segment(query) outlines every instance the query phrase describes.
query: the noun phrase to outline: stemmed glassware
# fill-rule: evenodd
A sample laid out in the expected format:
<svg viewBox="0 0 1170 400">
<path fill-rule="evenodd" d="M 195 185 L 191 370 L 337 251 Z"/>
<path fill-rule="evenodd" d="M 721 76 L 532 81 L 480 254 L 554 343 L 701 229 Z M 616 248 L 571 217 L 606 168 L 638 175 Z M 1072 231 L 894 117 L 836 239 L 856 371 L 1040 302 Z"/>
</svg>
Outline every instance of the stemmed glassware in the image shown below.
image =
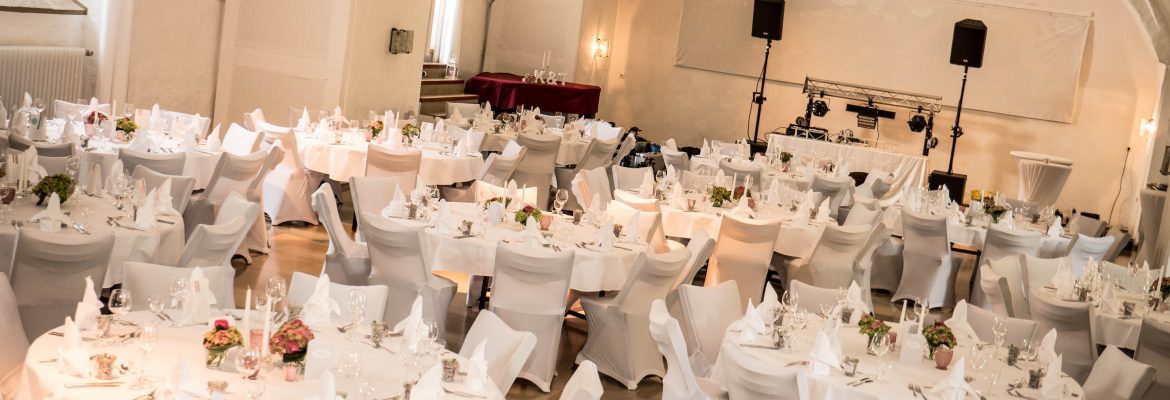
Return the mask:
<svg viewBox="0 0 1170 400">
<path fill-rule="evenodd" d="M 257 375 L 262 365 L 263 355 L 259 346 L 250 346 L 240 351 L 235 360 L 235 366 L 237 371 L 243 374 L 244 380 L 244 391 L 246 396 L 250 399 L 255 399 L 264 393 L 265 386 L 264 377 Z"/>
<path fill-rule="evenodd" d="M 870 346 L 879 361 L 878 382 L 885 383 L 885 375 L 886 371 L 892 363 L 884 357 L 891 351 L 891 344 L 889 339 L 889 335 L 874 335 L 870 344 Z"/>
<path fill-rule="evenodd" d="M 993 327 L 994 341 L 996 348 L 1002 348 L 1005 341 L 1006 335 L 1008 331 L 1007 321 L 998 316 L 996 316 Z"/>
<path fill-rule="evenodd" d="M 157 326 L 148 324 L 143 326 L 136 341 L 139 352 L 132 363 L 132 372 L 136 378 L 131 388 L 136 390 L 150 388 L 149 382 L 146 378 L 146 371 L 150 360 L 150 356 L 157 344 Z"/>
<path fill-rule="evenodd" d="M 41 98 L 35 98 L 32 104 L 32 108 L 37 111 L 36 120 L 36 128 L 40 129 L 40 127 L 44 122 L 43 120 L 44 114 L 43 114 L 46 107 L 45 101 Z"/>
<path fill-rule="evenodd" d="M 187 278 L 177 278 L 170 284 L 170 293 L 171 297 L 170 304 L 171 308 L 176 310 L 181 309 L 182 305 L 186 296 L 187 284 Z M 176 322 L 171 317 L 171 326 L 175 326 Z"/>
<path fill-rule="evenodd" d="M 561 216 L 564 206 L 566 205 L 569 198 L 569 193 L 567 189 L 558 189 L 555 195 L 554 202 L 554 215 Z"/>
<path fill-rule="evenodd" d="M 277 305 L 284 299 L 287 292 L 287 286 L 284 280 L 278 276 L 273 276 L 268 279 L 266 285 L 266 293 L 271 300 L 273 309 L 276 309 Z"/>
<path fill-rule="evenodd" d="M 358 337 L 358 327 L 364 322 L 367 303 L 367 296 L 365 292 L 360 290 L 355 289 L 350 291 L 349 297 L 348 310 L 350 314 L 351 321 L 347 333 L 349 340 L 356 341 Z"/>
<path fill-rule="evenodd" d="M 130 312 L 132 304 L 132 299 L 130 290 L 123 288 L 112 289 L 107 305 L 111 312 L 118 317 L 114 320 L 119 323 L 123 317 Z"/>
</svg>

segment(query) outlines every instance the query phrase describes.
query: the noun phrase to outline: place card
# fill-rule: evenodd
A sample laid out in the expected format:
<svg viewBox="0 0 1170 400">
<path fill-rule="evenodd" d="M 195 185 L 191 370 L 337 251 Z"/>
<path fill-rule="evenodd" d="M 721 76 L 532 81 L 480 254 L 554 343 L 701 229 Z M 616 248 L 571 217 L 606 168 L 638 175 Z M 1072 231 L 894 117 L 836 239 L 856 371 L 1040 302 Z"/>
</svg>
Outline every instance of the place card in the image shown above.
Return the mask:
<svg viewBox="0 0 1170 400">
<path fill-rule="evenodd" d="M 920 334 L 908 334 L 904 336 L 899 335 L 899 342 L 901 345 L 899 359 L 901 363 L 909 365 L 920 365 L 923 357 L 924 351 L 927 345 L 925 337 Z"/>
</svg>

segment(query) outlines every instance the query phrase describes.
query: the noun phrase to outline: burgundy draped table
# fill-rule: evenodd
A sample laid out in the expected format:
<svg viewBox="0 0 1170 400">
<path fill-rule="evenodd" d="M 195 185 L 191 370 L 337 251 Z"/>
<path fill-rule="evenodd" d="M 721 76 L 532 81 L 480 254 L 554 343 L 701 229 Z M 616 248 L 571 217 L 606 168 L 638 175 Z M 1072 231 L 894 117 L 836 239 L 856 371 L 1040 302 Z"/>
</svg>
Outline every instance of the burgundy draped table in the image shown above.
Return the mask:
<svg viewBox="0 0 1170 400">
<path fill-rule="evenodd" d="M 597 113 L 601 89 L 597 86 L 574 83 L 558 85 L 531 83 L 524 83 L 521 76 L 508 73 L 497 73 L 485 72 L 466 80 L 465 93 L 479 95 L 479 103 L 490 102 L 493 108 L 504 110 L 516 109 L 520 106 L 540 108 L 542 112 L 559 112 L 567 114 L 591 115 Z"/>
</svg>

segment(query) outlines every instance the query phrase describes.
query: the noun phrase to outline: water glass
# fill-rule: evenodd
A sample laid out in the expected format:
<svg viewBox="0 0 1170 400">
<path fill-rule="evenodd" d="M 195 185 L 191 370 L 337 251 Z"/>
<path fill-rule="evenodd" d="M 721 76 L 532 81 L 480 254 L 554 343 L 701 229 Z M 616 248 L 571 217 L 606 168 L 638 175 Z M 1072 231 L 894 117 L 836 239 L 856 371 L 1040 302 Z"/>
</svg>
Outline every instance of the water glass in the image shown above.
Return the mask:
<svg viewBox="0 0 1170 400">
<path fill-rule="evenodd" d="M 355 289 L 350 292 L 348 307 L 351 319 L 348 329 L 348 338 L 352 341 L 356 341 L 357 337 L 358 327 L 364 322 L 367 303 L 367 296 L 365 291 Z"/>
<path fill-rule="evenodd" d="M 123 288 L 112 289 L 107 305 L 110 311 L 115 315 L 119 317 L 124 317 L 130 311 L 132 304 L 132 300 L 130 290 Z"/>
</svg>

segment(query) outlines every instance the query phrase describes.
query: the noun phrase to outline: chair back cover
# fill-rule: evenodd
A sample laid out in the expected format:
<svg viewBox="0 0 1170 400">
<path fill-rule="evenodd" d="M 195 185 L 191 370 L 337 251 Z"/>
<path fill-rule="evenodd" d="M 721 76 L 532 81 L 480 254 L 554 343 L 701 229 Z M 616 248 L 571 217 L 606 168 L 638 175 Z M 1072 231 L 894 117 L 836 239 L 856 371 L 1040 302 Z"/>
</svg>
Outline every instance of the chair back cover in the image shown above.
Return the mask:
<svg viewBox="0 0 1170 400">
<path fill-rule="evenodd" d="M 128 290 L 138 301 L 133 302 L 133 311 L 149 310 L 149 305 L 146 299 L 150 297 L 158 299 L 170 299 L 170 284 L 180 278 L 186 279 L 190 277 L 193 268 L 181 268 L 141 262 L 125 262 L 125 276 L 123 287 Z M 214 296 L 216 303 L 212 308 L 225 309 L 232 309 L 236 308 L 233 283 L 234 285 L 235 270 L 229 266 L 204 266 L 200 268 L 210 285 L 209 289 Z"/>
<path fill-rule="evenodd" d="M 1123 249 L 1129 244 L 1131 237 L 1129 233 L 1116 226 L 1108 228 L 1107 236 L 1115 238 L 1113 243 L 1105 254 L 1103 258 L 1104 261 L 1114 261 L 1120 254 Z"/>
<path fill-rule="evenodd" d="M 252 153 L 241 155 L 226 152 L 221 155 L 203 196 L 210 202 L 217 205 L 223 202 L 231 192 L 236 192 L 242 195 L 246 195 L 252 183 L 263 168 L 270 153 L 263 151 L 257 151 Z"/>
<path fill-rule="evenodd" d="M 853 178 L 847 175 L 841 176 L 828 176 L 821 174 L 815 174 L 810 188 L 813 192 L 820 193 L 829 198 L 829 204 L 830 216 L 836 218 L 838 214 L 838 211 L 844 200 L 850 193 L 851 188 L 854 183 Z"/>
<path fill-rule="evenodd" d="M 652 301 L 656 299 L 664 299 L 670 291 L 680 272 L 685 266 L 690 257 L 690 253 L 685 248 L 660 254 L 641 253 L 622 289 L 614 299 L 613 304 L 620 306 L 625 313 L 639 315 L 648 313 Z"/>
<path fill-rule="evenodd" d="M 346 232 L 337 209 L 333 190 L 329 183 L 324 183 L 312 194 L 312 205 L 327 233 L 330 240 L 327 254 L 338 254 L 344 257 L 349 257 L 352 249 L 359 246 Z M 338 270 L 327 266 L 323 272 L 330 276 L 331 281 L 340 283 L 349 282 L 361 282 L 360 280 L 356 281 L 350 276 L 354 271 Z"/>
<path fill-rule="evenodd" d="M 488 344 L 485 348 L 485 357 L 488 367 L 488 375 L 503 393 L 507 393 L 535 345 L 537 339 L 533 333 L 514 330 L 490 310 L 481 310 L 466 335 L 458 355 L 469 359 L 481 341 L 488 340 Z"/>
<path fill-rule="evenodd" d="M 638 189 L 643 181 L 648 170 L 652 175 L 654 173 L 651 167 L 630 168 L 618 165 L 612 166 L 613 188 L 617 190 L 633 191 Z"/>
<path fill-rule="evenodd" d="M 967 321 L 979 337 L 980 341 L 987 343 L 994 343 L 994 327 L 997 316 L 1005 322 L 1008 328 L 1003 344 L 1021 346 L 1025 340 L 1031 340 L 1034 336 L 1037 324 L 1032 320 L 1008 317 L 977 307 L 967 306 Z"/>
<path fill-rule="evenodd" d="M 673 166 L 677 172 L 690 171 L 691 168 L 689 157 L 687 153 L 680 151 L 674 151 L 664 148 L 660 150 L 665 164 L 669 166 Z"/>
<path fill-rule="evenodd" d="M 1145 399 L 1163 399 L 1170 398 L 1170 323 L 1147 318 L 1142 321 L 1140 334 L 1134 359 L 1138 361 L 1156 368 L 1157 374 L 1155 380 L 1146 393 Z"/>
<path fill-rule="evenodd" d="M 600 196 L 601 205 L 609 204 L 614 198 L 614 191 L 610 189 L 610 184 L 606 169 L 602 167 L 594 169 L 582 169 L 578 171 L 572 182 L 571 192 L 583 209 L 587 209 L 592 206 L 592 201 L 594 196 Z"/>
<path fill-rule="evenodd" d="M 744 185 L 748 176 L 752 177 L 752 185 L 749 189 L 758 194 L 761 186 L 761 178 L 762 168 L 757 164 L 740 161 L 733 161 L 725 159 L 719 162 L 719 168 L 723 171 L 725 175 L 735 178 L 734 186 Z"/>
<path fill-rule="evenodd" d="M 814 286 L 825 288 L 847 288 L 855 277 L 854 269 L 858 259 L 863 253 L 873 230 L 870 225 L 857 225 L 837 226 L 829 223 L 822 235 L 808 262 Z"/>
<path fill-rule="evenodd" d="M 949 277 L 956 273 L 958 266 L 952 264 L 947 226 L 947 217 L 943 215 L 926 215 L 903 209 L 902 216 L 903 232 L 905 247 L 903 251 L 904 269 L 898 290 L 893 298 L 895 301 L 908 298 L 916 298 L 928 301 L 932 307 L 953 301 L 954 281 Z"/>
<path fill-rule="evenodd" d="M 542 208 L 548 199 L 548 189 L 552 184 L 555 165 L 560 148 L 562 138 L 556 135 L 546 134 L 534 134 L 525 132 L 520 134 L 517 139 L 517 143 L 528 149 L 520 160 L 515 169 L 513 177 L 519 185 L 538 189 L 538 203 Z"/>
<path fill-rule="evenodd" d="M 68 164 L 71 157 L 67 156 L 63 157 L 39 156 L 37 160 L 39 165 L 43 167 L 48 175 L 64 174 L 68 172 Z"/>
<path fill-rule="evenodd" d="M 1077 234 L 1070 243 L 1068 248 L 1067 257 L 1071 266 L 1075 277 L 1080 277 L 1087 263 L 1089 258 L 1099 261 L 1103 259 L 1115 240 L 1113 236 L 1096 237 L 1092 237 L 1081 234 Z"/>
<path fill-rule="evenodd" d="M 527 313 L 563 315 L 572 272 L 575 253 L 571 251 L 557 252 L 541 249 L 532 249 L 520 244 L 500 244 L 496 249 L 492 299 L 491 303 L 492 309 L 499 308 L 523 311 Z"/>
<path fill-rule="evenodd" d="M 797 280 L 790 281 L 790 290 L 797 295 L 797 306 L 811 313 L 820 313 L 822 305 L 836 305 L 840 299 L 840 290 L 835 288 L 821 288 L 813 286 Z"/>
<path fill-rule="evenodd" d="M 251 226 L 243 217 L 236 217 L 222 223 L 213 225 L 200 224 L 195 229 L 192 236 L 187 242 L 176 266 L 183 268 L 218 266 L 230 266 L 230 261 Z M 258 205 L 247 203 L 252 210 L 245 210 L 254 219 L 258 212 Z"/>
<path fill-rule="evenodd" d="M 74 315 L 77 303 L 82 300 L 86 277 L 90 276 L 97 287 L 103 284 L 115 238 L 111 233 L 95 233 L 91 235 L 63 235 L 51 233 L 43 233 L 36 229 L 24 229 L 19 232 L 11 278 L 12 287 L 19 306 L 22 323 L 27 337 L 35 338 L 62 324 L 65 317 Z"/>
<path fill-rule="evenodd" d="M 1098 358 L 1083 386 L 1086 399 L 1122 400 L 1133 399 L 1139 399 L 1143 394 L 1150 395 L 1147 390 L 1154 381 L 1156 372 L 1155 367 L 1134 360 L 1114 346 L 1107 346 Z"/>
<path fill-rule="evenodd" d="M 876 199 L 859 197 L 855 195 L 852 207 L 847 215 L 843 225 L 876 225 L 880 220 L 883 213 L 880 205 Z"/>
<path fill-rule="evenodd" d="M 686 247 L 690 255 L 686 268 L 680 274 L 678 279 L 673 286 L 677 288 L 684 284 L 691 284 L 694 280 L 698 272 L 708 261 L 714 252 L 715 246 L 715 241 L 703 230 L 700 229 L 695 231 Z"/>
<path fill-rule="evenodd" d="M 497 197 L 508 197 L 509 191 L 505 186 L 498 186 L 482 181 L 477 181 L 475 184 L 475 201 L 480 204 Z M 522 204 L 528 204 L 535 205 L 537 201 L 537 188 L 533 187 L 518 187 L 516 191 L 518 197 L 521 199 L 520 204 L 513 202 L 508 204 L 508 209 L 517 209 L 521 208 Z"/>
<path fill-rule="evenodd" d="M 52 114 L 53 118 L 69 119 L 71 116 L 76 117 L 80 120 L 87 116 L 81 114 L 86 111 L 91 111 L 89 103 L 81 104 L 58 100 L 53 100 L 53 110 Z M 109 116 L 111 113 L 111 106 L 108 104 L 99 104 L 96 110 Z"/>
<path fill-rule="evenodd" d="M 386 285 L 389 289 L 388 302 L 391 306 L 387 308 L 384 321 L 399 321 L 407 316 L 411 307 L 396 307 L 395 305 L 411 304 L 427 284 L 431 273 L 422 251 L 424 226 L 410 226 L 367 212 L 362 222 L 363 236 L 367 242 L 371 263 L 370 284 Z"/>
<path fill-rule="evenodd" d="M 263 137 L 260 133 L 249 130 L 237 124 L 232 123 L 222 139 L 222 148 L 225 153 L 230 153 L 238 155 L 245 155 L 259 151 Z"/>
<path fill-rule="evenodd" d="M 616 166 L 620 165 L 622 159 L 633 151 L 636 144 L 636 140 L 634 135 L 627 135 L 621 142 L 614 156 L 613 165 Z"/>
<path fill-rule="evenodd" d="M 172 176 L 180 176 L 184 175 L 185 164 L 187 155 L 185 152 L 169 153 L 152 153 L 136 150 L 129 148 L 120 148 L 118 158 L 122 160 L 126 175 L 132 173 L 136 167 L 141 165 L 159 173 Z"/>
<path fill-rule="evenodd" d="M 653 301 L 649 315 L 649 329 L 650 335 L 656 343 L 659 351 L 666 359 L 666 372 L 662 379 L 662 390 L 664 399 L 687 399 L 694 398 L 700 391 L 694 372 L 688 360 L 688 355 L 684 338 L 678 321 L 671 316 L 664 301 L 658 299 Z"/>
<path fill-rule="evenodd" d="M 1056 274 L 1061 263 L 1069 263 L 1068 257 L 1054 258 L 1042 258 L 1025 255 L 1020 258 L 1022 268 L 1023 294 L 1030 297 L 1029 290 L 1034 289 L 1041 288 L 1048 284 Z"/>
<path fill-rule="evenodd" d="M 36 142 L 35 146 L 38 150 L 38 155 L 45 157 L 72 157 L 75 153 L 75 146 L 71 143 L 65 143 L 53 144 Z"/>
<path fill-rule="evenodd" d="M 9 376 L 22 369 L 26 354 L 30 344 L 21 321 L 17 300 L 7 275 L 0 271 L 0 348 L 4 348 L 0 353 L 0 378 Z M 0 385 L 0 390 L 4 389 L 4 385 Z"/>
<path fill-rule="evenodd" d="M 687 331 L 694 340 L 696 347 L 690 353 L 701 352 L 706 360 L 713 362 L 717 359 L 725 331 L 730 325 L 744 315 L 744 310 L 739 307 L 740 294 L 734 281 L 722 283 L 711 287 L 703 287 L 687 284 L 679 286 L 678 292 Z"/>
<path fill-rule="evenodd" d="M 1158 268 L 1147 270 L 1138 267 L 1132 277 L 1130 268 L 1106 261 L 1100 263 L 1100 269 L 1107 282 L 1111 282 L 1119 285 L 1121 290 L 1137 293 L 1148 290 L 1155 285 L 1152 282 L 1163 276 L 1163 270 Z"/>
<path fill-rule="evenodd" d="M 1011 316 L 1015 315 L 1011 305 L 1011 298 L 1010 285 L 1007 278 L 1003 277 L 998 274 L 988 265 L 979 266 L 979 278 L 978 287 L 973 289 L 982 292 L 984 305 L 978 306 L 971 304 L 973 308 L 988 309 L 997 314 L 1003 316 Z"/>
<path fill-rule="evenodd" d="M 576 370 L 565 385 L 558 400 L 600 400 L 604 392 L 596 364 L 588 360 L 584 360 L 578 365 Z"/>
<path fill-rule="evenodd" d="M 398 179 L 398 185 L 406 196 L 415 188 L 422 157 L 421 151 L 414 149 L 391 149 L 379 145 L 371 144 L 368 152 L 365 173 L 365 177 L 394 177 Z"/>
<path fill-rule="evenodd" d="M 1099 219 L 1090 217 L 1078 213 L 1073 215 L 1067 223 L 1066 229 L 1073 234 L 1079 234 L 1091 237 L 1099 237 L 1103 235 L 1107 228 L 1107 224 Z"/>
<path fill-rule="evenodd" d="M 722 351 L 723 357 L 720 363 L 724 368 L 723 372 L 729 399 L 767 399 L 790 400 L 806 400 L 810 399 L 807 375 L 807 368 L 795 367 L 783 368 L 779 365 L 772 364 L 747 354 L 732 343 L 725 343 Z"/>
<path fill-rule="evenodd" d="M 171 188 L 172 206 L 179 214 L 183 213 L 190 199 L 196 182 L 194 177 L 186 176 L 173 176 L 157 172 L 146 166 L 140 165 L 134 168 L 132 178 L 136 181 L 140 179 L 144 180 L 145 186 L 147 192 L 160 186 L 169 178 L 171 181 Z"/>
<path fill-rule="evenodd" d="M 619 145 L 617 138 L 605 139 L 595 138 L 587 145 L 585 153 L 577 164 L 577 168 L 582 169 L 592 169 L 609 167 L 613 162 L 613 155 Z"/>
<path fill-rule="evenodd" d="M 331 299 L 337 301 L 340 306 L 340 314 L 332 317 L 333 321 L 351 321 L 352 319 L 349 308 L 347 306 L 352 292 L 357 291 L 364 292 L 366 296 L 366 302 L 364 322 L 380 320 L 384 314 L 389 289 L 385 285 L 352 286 L 330 281 L 329 295 Z M 299 272 L 294 272 L 288 288 L 288 300 L 297 304 L 305 304 L 314 293 L 319 277 Z"/>
<path fill-rule="evenodd" d="M 1079 382 L 1083 382 L 1093 364 L 1096 357 L 1095 345 L 1091 337 L 1090 320 L 1090 303 L 1068 302 L 1058 300 L 1050 301 L 1048 296 L 1034 295 L 1039 289 L 1033 289 L 1033 295 L 1029 297 L 1029 306 L 1032 319 L 1037 322 L 1037 332 L 1046 333 L 1053 328 L 1058 332 L 1055 348 L 1055 353 L 1063 355 L 1063 370 Z"/>
<path fill-rule="evenodd" d="M 749 299 L 754 299 L 753 303 L 758 304 L 761 298 L 774 247 L 780 228 L 781 220 L 751 220 L 724 213 L 722 217 L 714 251 L 709 263 L 705 286 L 711 286 L 726 281 L 733 280 L 737 282 L 741 298 L 741 309 L 745 308 Z"/>
<path fill-rule="evenodd" d="M 597 134 L 595 139 L 601 139 L 606 140 L 617 139 L 621 135 L 622 131 L 621 127 L 612 126 L 611 124 L 599 121 L 595 122 L 597 129 Z"/>
<path fill-rule="evenodd" d="M 395 193 L 394 189 L 396 185 L 401 185 L 397 177 L 351 177 L 349 181 L 355 216 L 359 223 L 359 237 L 364 236 L 362 232 L 366 214 L 380 215 L 382 210 L 390 203 Z M 413 185 L 407 189 L 402 190 L 404 196 L 409 200 L 410 196 L 409 190 L 413 190 Z"/>
<path fill-rule="evenodd" d="M 986 260 L 996 260 L 1004 257 L 1024 255 L 1036 256 L 1041 242 L 1041 234 L 1035 231 L 1019 230 L 1005 230 L 998 225 L 992 224 L 988 229 L 981 259 Z"/>
<path fill-rule="evenodd" d="M 1138 251 L 1135 262 L 1149 261 L 1152 266 L 1164 266 L 1166 244 L 1160 239 L 1160 228 L 1166 200 L 1167 192 L 1145 188 L 1140 195 L 1140 219 L 1138 229 Z"/>
<path fill-rule="evenodd" d="M 509 156 L 494 153 L 488 156 L 479 175 L 479 182 L 486 182 L 493 185 L 500 186 L 505 186 L 507 181 L 511 179 L 520 159 L 522 159 L 527 151 L 525 148 L 521 148 L 520 153 Z"/>
</svg>

